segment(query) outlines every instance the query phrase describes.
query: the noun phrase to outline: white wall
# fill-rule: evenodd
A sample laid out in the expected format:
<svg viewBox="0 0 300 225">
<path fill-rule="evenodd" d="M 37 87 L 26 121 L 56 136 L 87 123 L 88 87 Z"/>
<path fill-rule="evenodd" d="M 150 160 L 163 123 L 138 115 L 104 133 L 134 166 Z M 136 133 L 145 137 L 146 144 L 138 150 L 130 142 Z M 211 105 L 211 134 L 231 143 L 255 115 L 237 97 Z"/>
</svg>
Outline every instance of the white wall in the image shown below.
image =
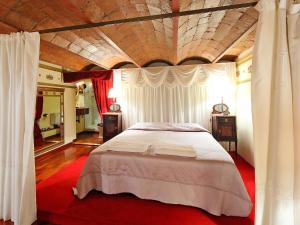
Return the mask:
<svg viewBox="0 0 300 225">
<path fill-rule="evenodd" d="M 252 116 L 251 105 L 251 76 L 252 58 L 248 56 L 248 57 L 237 62 L 237 68 L 238 80 L 237 91 L 236 108 L 237 124 L 238 146 L 238 151 L 241 156 L 252 165 L 254 165 L 254 161 L 253 138 Z"/>
<path fill-rule="evenodd" d="M 76 93 L 75 85 L 71 84 L 63 83 L 62 80 L 62 73 L 58 71 L 54 71 L 57 69 L 61 71 L 62 67 L 56 65 L 41 61 L 39 70 L 38 81 L 39 82 L 38 86 L 43 87 L 48 87 L 46 86 L 52 87 L 63 88 L 65 89 L 64 96 L 64 140 L 65 144 L 72 142 L 76 137 L 76 103 L 75 99 Z M 42 68 L 41 64 L 44 65 L 49 66 L 49 68 Z"/>
<path fill-rule="evenodd" d="M 62 67 L 42 61 L 40 61 L 39 69 L 38 71 L 39 73 L 38 78 L 38 82 L 53 84 L 63 84 L 62 79 L 62 73 L 58 71 L 55 71 L 55 69 L 60 70 L 62 69 Z M 47 66 L 53 69 L 47 69 L 42 67 L 45 66 Z M 52 80 L 51 78 L 52 76 Z"/>
</svg>

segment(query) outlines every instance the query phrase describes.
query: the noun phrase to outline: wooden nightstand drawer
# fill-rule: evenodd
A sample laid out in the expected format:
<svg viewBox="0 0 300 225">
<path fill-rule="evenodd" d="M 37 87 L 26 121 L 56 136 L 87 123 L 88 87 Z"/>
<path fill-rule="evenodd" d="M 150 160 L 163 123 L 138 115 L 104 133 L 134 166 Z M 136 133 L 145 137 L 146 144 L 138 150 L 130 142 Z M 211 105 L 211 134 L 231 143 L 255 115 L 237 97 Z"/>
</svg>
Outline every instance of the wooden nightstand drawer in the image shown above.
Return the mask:
<svg viewBox="0 0 300 225">
<path fill-rule="evenodd" d="M 216 117 L 218 122 L 225 123 L 235 123 L 235 117 L 229 116 L 218 116 Z"/>
<path fill-rule="evenodd" d="M 103 120 L 110 121 L 117 121 L 118 120 L 118 116 L 116 115 L 108 115 L 104 116 Z"/>
<path fill-rule="evenodd" d="M 231 142 L 235 142 L 235 151 L 237 151 L 237 138 L 236 121 L 236 117 L 234 116 L 224 116 L 214 115 L 212 118 L 212 134 L 217 141 L 228 141 L 229 143 L 229 151 L 231 146 L 230 144 Z"/>
</svg>

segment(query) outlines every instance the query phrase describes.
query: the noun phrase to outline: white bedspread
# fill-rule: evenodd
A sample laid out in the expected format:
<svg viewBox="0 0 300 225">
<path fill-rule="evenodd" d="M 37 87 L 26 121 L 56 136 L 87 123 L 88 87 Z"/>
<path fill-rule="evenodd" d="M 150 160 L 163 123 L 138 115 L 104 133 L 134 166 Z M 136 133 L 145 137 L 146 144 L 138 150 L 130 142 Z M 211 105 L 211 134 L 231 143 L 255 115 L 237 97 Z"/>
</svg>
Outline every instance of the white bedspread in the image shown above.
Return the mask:
<svg viewBox="0 0 300 225">
<path fill-rule="evenodd" d="M 201 208 L 215 215 L 242 216 L 248 216 L 252 208 L 252 204 L 239 173 L 231 157 L 213 137 L 209 132 L 176 132 L 168 130 L 138 129 L 139 130 L 130 129 L 117 136 L 96 149 L 91 153 L 85 165 L 77 184 L 76 188 L 77 196 L 81 199 L 85 197 L 89 191 L 94 189 L 109 194 L 113 194 L 127 192 L 132 193 L 143 199 L 152 199 L 167 203 L 193 206 Z M 178 150 L 172 151 L 172 147 Z M 190 152 L 185 155 L 184 151 Z"/>
</svg>

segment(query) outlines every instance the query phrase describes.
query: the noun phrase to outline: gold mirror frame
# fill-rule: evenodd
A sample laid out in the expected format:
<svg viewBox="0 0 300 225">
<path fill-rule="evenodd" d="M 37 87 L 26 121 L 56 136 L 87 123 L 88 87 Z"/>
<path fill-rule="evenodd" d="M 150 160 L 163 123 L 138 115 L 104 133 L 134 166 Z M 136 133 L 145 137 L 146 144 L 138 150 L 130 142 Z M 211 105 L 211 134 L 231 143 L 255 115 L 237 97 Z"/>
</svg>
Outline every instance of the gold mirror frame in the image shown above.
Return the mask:
<svg viewBox="0 0 300 225">
<path fill-rule="evenodd" d="M 230 114 L 229 109 L 229 108 L 226 104 L 222 103 L 218 103 L 220 104 L 216 104 L 213 106 L 213 110 L 212 114 L 219 114 L 228 115 Z"/>
<path fill-rule="evenodd" d="M 60 124 L 59 128 L 57 127 L 53 127 L 52 129 L 59 129 L 60 139 L 61 140 L 56 140 L 52 142 L 45 144 L 45 146 L 42 146 L 38 147 L 36 145 L 34 149 L 35 153 L 36 157 L 37 156 L 54 149 L 63 144 L 64 144 L 64 88 L 60 88 L 44 87 L 39 86 L 37 90 L 37 96 L 43 96 L 56 97 L 54 96 L 60 97 Z M 49 129 L 45 129 L 47 130 L 41 130 L 41 133 L 52 131 Z M 41 118 L 45 117 L 50 115 L 43 114 L 43 111 L 42 114 Z"/>
</svg>

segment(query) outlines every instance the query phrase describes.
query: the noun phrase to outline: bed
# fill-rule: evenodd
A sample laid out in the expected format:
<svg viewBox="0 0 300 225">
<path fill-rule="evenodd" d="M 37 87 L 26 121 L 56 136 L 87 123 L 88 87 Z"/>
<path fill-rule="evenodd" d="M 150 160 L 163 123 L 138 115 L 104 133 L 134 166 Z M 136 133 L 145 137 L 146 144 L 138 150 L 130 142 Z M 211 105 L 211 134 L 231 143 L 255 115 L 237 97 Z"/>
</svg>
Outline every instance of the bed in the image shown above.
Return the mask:
<svg viewBox="0 0 300 225">
<path fill-rule="evenodd" d="M 247 217 L 251 210 L 252 204 L 242 179 L 231 157 L 206 129 L 197 124 L 186 123 L 182 124 L 164 123 L 138 123 L 92 151 L 82 171 L 74 191 L 78 198 L 82 199 L 92 190 L 97 190 L 107 194 L 131 193 L 142 199 L 149 199 L 171 204 L 179 204 L 201 208 L 214 215 L 222 215 Z"/>
</svg>

